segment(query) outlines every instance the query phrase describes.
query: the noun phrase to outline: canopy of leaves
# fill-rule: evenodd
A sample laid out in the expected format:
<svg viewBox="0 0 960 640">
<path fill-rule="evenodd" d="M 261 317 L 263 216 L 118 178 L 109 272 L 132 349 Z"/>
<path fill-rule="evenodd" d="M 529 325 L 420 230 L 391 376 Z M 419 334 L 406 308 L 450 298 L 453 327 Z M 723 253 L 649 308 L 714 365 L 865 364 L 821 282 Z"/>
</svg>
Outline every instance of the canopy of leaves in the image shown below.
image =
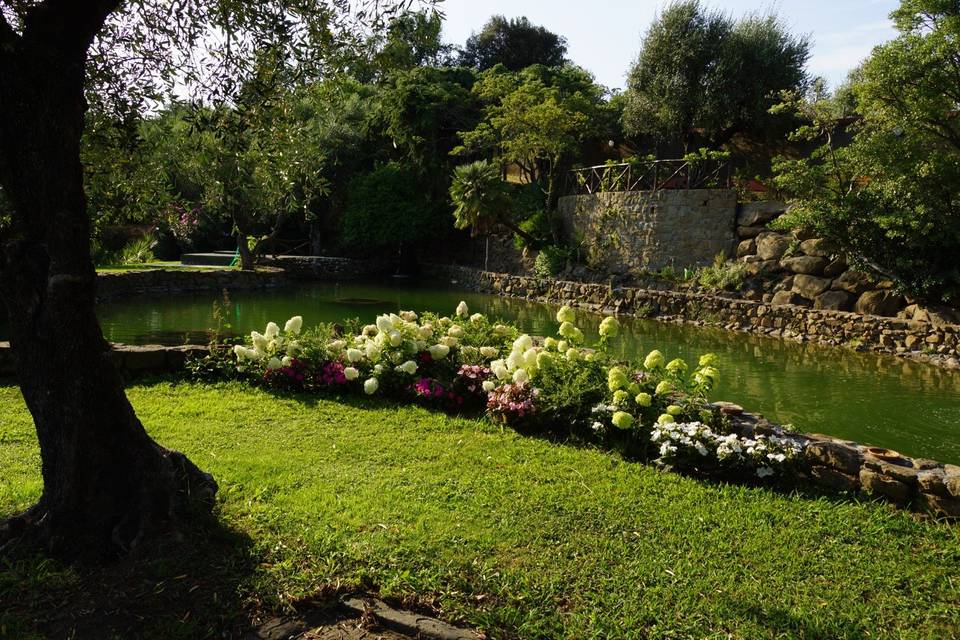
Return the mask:
<svg viewBox="0 0 960 640">
<path fill-rule="evenodd" d="M 931 301 L 960 299 L 960 208 L 960 46 L 960 10 L 955 2 L 943 0 L 905 0 L 893 15 L 901 34 L 894 40 L 875 49 L 871 58 L 854 74 L 851 89 L 858 114 L 852 144 L 840 147 L 836 142 L 838 104 L 834 100 L 805 101 L 795 96 L 786 103 L 806 117 L 809 124 L 797 132 L 798 137 L 819 140 L 822 144 L 810 159 L 779 161 L 777 184 L 792 199 L 793 208 L 782 224 L 804 226 L 839 241 L 858 258 L 894 278 L 908 292 Z"/>
<path fill-rule="evenodd" d="M 698 0 L 681 0 L 668 6 L 651 25 L 643 41 L 641 51 L 629 74 L 623 118 L 624 129 L 628 135 L 651 135 L 660 139 L 677 139 L 689 148 L 697 134 L 715 148 L 738 133 L 761 139 L 776 124 L 775 117 L 768 113 L 780 92 L 787 90 L 803 91 L 809 82 L 805 69 L 810 47 L 807 38 L 793 36 L 774 16 L 751 16 L 735 21 L 723 13 L 706 9 Z"/>
<path fill-rule="evenodd" d="M 541 26 L 534 25 L 525 17 L 508 19 L 500 15 L 494 15 L 487 23 L 481 31 L 470 36 L 461 52 L 460 64 L 483 71 L 500 64 L 510 71 L 518 71 L 532 65 L 542 65 L 550 67 L 561 66 L 566 63 L 567 44 L 565 38 L 553 33 Z"/>
<path fill-rule="evenodd" d="M 470 229 L 473 235 L 489 233 L 510 213 L 511 203 L 505 184 L 501 177 L 499 168 L 488 161 L 482 160 L 459 166 L 455 169 L 450 194 L 454 207 L 455 226 L 459 229 Z"/>
<path fill-rule="evenodd" d="M 343 213 L 340 240 L 345 250 L 361 254 L 384 249 L 397 249 L 404 245 L 427 242 L 450 231 L 452 223 L 448 209 L 441 203 L 431 199 L 421 185 L 419 177 L 413 168 L 394 162 L 380 166 L 370 173 L 353 178 L 348 188 L 347 205 Z"/>
</svg>

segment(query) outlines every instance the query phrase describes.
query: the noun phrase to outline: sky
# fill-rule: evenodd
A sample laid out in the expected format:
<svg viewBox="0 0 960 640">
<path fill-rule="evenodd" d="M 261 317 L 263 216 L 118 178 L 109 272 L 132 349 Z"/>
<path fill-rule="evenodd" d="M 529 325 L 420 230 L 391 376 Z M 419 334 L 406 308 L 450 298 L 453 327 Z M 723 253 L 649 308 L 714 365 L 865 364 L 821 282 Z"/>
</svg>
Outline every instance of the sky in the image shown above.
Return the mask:
<svg viewBox="0 0 960 640">
<path fill-rule="evenodd" d="M 446 16 L 444 27 L 444 40 L 461 46 L 473 31 L 479 31 L 492 14 L 500 14 L 509 18 L 525 16 L 533 22 L 567 38 L 569 59 L 595 74 L 598 82 L 611 88 L 624 88 L 626 72 L 638 53 L 642 36 L 660 9 L 668 4 L 666 0 L 444 0 L 441 7 Z M 723 10 L 737 18 L 745 14 L 775 12 L 794 33 L 811 36 L 812 53 L 808 68 L 812 74 L 825 77 L 833 88 L 842 83 L 849 71 L 870 54 L 873 47 L 894 37 L 895 31 L 888 16 L 899 4 L 898 0 L 713 0 L 706 0 L 705 5 Z"/>
</svg>

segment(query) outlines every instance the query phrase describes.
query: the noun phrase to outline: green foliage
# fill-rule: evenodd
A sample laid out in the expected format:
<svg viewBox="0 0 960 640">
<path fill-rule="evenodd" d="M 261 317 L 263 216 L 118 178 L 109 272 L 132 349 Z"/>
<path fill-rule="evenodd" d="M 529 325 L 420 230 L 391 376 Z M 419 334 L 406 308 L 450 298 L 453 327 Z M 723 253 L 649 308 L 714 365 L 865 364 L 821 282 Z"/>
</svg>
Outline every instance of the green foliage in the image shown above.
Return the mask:
<svg viewBox="0 0 960 640">
<path fill-rule="evenodd" d="M 450 196 L 454 206 L 455 227 L 459 229 L 470 229 L 473 235 L 489 233 L 498 225 L 508 220 L 512 203 L 506 183 L 502 180 L 499 169 L 488 161 L 483 160 L 456 167 L 450 190 Z"/>
<path fill-rule="evenodd" d="M 893 277 L 905 291 L 932 302 L 957 300 L 960 295 L 960 268 L 955 258 L 960 250 L 960 130 L 956 115 L 956 100 L 960 93 L 960 78 L 956 73 L 960 58 L 956 44 L 960 31 L 956 8 L 935 0 L 910 0 L 894 13 L 900 36 L 874 50 L 872 57 L 853 75 L 846 96 L 805 98 L 789 95 L 781 108 L 798 112 L 808 123 L 794 134 L 797 139 L 817 141 L 820 145 L 807 159 L 779 159 L 775 184 L 792 202 L 788 215 L 777 222 L 779 226 L 805 227 L 842 245 L 855 260 Z M 838 118 L 852 107 L 857 111 L 857 121 L 850 126 L 854 138 L 848 146 L 837 144 Z"/>
<path fill-rule="evenodd" d="M 148 233 L 139 238 L 135 239 L 126 245 L 119 254 L 119 260 L 121 264 L 142 264 L 152 262 L 155 258 L 153 250 L 156 246 L 157 242 L 155 235 L 151 233 Z"/>
<path fill-rule="evenodd" d="M 761 138 L 777 123 L 767 110 L 776 103 L 773 95 L 784 90 L 803 90 L 808 82 L 805 67 L 810 47 L 808 39 L 791 35 L 775 16 L 751 16 L 735 21 L 722 12 L 706 9 L 699 0 L 675 1 L 664 9 L 646 33 L 638 59 L 629 74 L 623 117 L 625 131 L 630 135 L 651 135 L 663 139 L 679 139 L 687 147 L 699 133 L 714 147 L 727 142 L 736 132 Z"/>
<path fill-rule="evenodd" d="M 711 289 L 724 290 L 735 290 L 742 287 L 746 274 L 746 264 L 739 262 L 728 262 L 724 254 L 720 253 L 715 256 L 713 264 L 696 270 L 694 277 L 701 286 Z"/>
<path fill-rule="evenodd" d="M 573 251 L 571 249 L 554 245 L 547 245 L 542 248 L 535 259 L 533 270 L 535 276 L 541 278 L 549 278 L 554 277 L 561 273 L 566 267 L 573 255 Z"/>
<path fill-rule="evenodd" d="M 388 248 L 396 248 L 409 243 L 427 242 L 451 229 L 449 214 L 443 204 L 432 201 L 422 188 L 418 174 L 411 167 L 395 162 L 390 162 L 351 180 L 347 189 L 347 200 L 340 224 L 340 240 L 344 248 L 362 253 Z"/>
<path fill-rule="evenodd" d="M 513 164 L 520 168 L 526 182 L 538 184 L 546 197 L 546 211 L 553 213 L 563 173 L 578 155 L 585 141 L 607 131 L 612 121 L 610 108 L 605 101 L 605 90 L 595 83 L 589 73 L 577 67 L 548 68 L 543 66 L 531 66 L 519 72 L 510 72 L 499 66 L 483 73 L 473 90 L 484 105 L 483 120 L 472 130 L 461 132 L 462 146 L 454 150 L 455 154 L 469 156 L 482 155 L 495 158 L 500 165 Z"/>
<path fill-rule="evenodd" d="M 508 19 L 500 15 L 493 15 L 480 33 L 474 33 L 468 39 L 458 61 L 464 66 L 477 68 L 482 71 L 492 68 L 498 64 L 511 71 L 518 71 L 532 65 L 542 65 L 550 67 L 562 66 L 566 62 L 565 58 L 567 51 L 566 39 L 551 32 L 543 27 L 534 25 L 525 17 Z"/>
</svg>

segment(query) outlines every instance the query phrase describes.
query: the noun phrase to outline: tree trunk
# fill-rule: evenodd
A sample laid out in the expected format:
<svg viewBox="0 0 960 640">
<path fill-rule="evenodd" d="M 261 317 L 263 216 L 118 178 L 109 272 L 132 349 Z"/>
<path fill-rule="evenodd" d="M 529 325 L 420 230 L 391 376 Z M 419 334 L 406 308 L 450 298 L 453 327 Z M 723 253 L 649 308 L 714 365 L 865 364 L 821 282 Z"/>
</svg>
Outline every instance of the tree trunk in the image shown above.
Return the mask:
<svg viewBox="0 0 960 640">
<path fill-rule="evenodd" d="M 246 233 L 238 230 L 236 238 L 238 251 L 240 258 L 241 269 L 244 271 L 251 271 L 255 270 L 254 254 L 250 251 Z"/>
<path fill-rule="evenodd" d="M 120 376 L 95 316 L 96 275 L 90 252 L 90 226 L 86 208 L 79 148 L 86 108 L 83 90 L 86 48 L 72 49 L 25 37 L 0 49 L 0 181 L 13 206 L 13 224 L 0 254 L 0 295 L 6 305 L 19 385 L 36 427 L 42 461 L 43 493 L 38 505 L 0 529 L 0 535 L 27 534 L 69 557 L 101 557 L 137 547 L 146 537 L 168 529 L 199 507 L 210 510 L 217 484 L 181 454 L 161 448 L 147 434 L 126 397 Z"/>
</svg>

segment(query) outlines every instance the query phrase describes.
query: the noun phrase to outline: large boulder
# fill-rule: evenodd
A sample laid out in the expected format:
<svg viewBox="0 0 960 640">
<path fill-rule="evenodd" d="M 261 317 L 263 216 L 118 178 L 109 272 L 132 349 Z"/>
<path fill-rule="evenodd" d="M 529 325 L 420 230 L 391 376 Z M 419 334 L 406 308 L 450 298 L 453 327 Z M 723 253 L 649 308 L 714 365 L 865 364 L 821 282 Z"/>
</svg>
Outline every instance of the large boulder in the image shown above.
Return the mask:
<svg viewBox="0 0 960 640">
<path fill-rule="evenodd" d="M 779 263 L 775 260 L 756 260 L 756 261 L 747 262 L 746 271 L 749 276 L 762 276 L 772 274 L 779 271 Z"/>
<path fill-rule="evenodd" d="M 853 305 L 853 296 L 845 291 L 826 291 L 814 299 L 814 309 L 819 310 L 850 311 Z"/>
<path fill-rule="evenodd" d="M 756 240 L 757 250 L 757 254 L 764 260 L 779 260 L 784 255 L 791 245 L 791 239 L 787 236 L 771 232 L 764 232 L 757 236 Z"/>
<path fill-rule="evenodd" d="M 912 493 L 911 488 L 906 484 L 898 480 L 869 469 L 863 468 L 860 472 L 859 476 L 862 488 L 867 491 L 876 495 L 882 496 L 899 505 L 904 505 L 910 500 Z"/>
<path fill-rule="evenodd" d="M 960 325 L 960 311 L 947 307 L 941 307 L 930 307 L 926 309 L 929 320 L 935 327 L 942 327 L 946 325 Z"/>
<path fill-rule="evenodd" d="M 737 234 L 739 238 L 747 239 L 756 237 L 762 233 L 767 232 L 764 226 L 737 226 Z"/>
<path fill-rule="evenodd" d="M 793 287 L 793 291 L 806 298 L 812 300 L 829 289 L 831 285 L 831 280 L 814 276 L 802 274 L 798 274 L 794 279 Z"/>
<path fill-rule="evenodd" d="M 804 450 L 805 457 L 809 464 L 829 467 L 851 476 L 859 475 L 864 459 L 864 455 L 857 447 L 836 442 L 813 441 Z"/>
<path fill-rule="evenodd" d="M 821 275 L 829 262 L 825 258 L 805 256 L 798 256 L 794 257 L 784 258 L 780 261 L 780 266 L 785 269 L 796 274 Z"/>
<path fill-rule="evenodd" d="M 836 258 L 830 262 L 824 269 L 823 276 L 831 278 L 836 278 L 841 275 L 849 269 L 849 267 L 845 259 L 841 258 Z"/>
<path fill-rule="evenodd" d="M 783 214 L 786 210 L 786 206 L 783 202 L 769 201 L 759 202 L 744 203 L 739 205 L 738 218 L 738 224 L 744 226 L 762 226 Z"/>
<path fill-rule="evenodd" d="M 855 308 L 857 312 L 863 314 L 890 317 L 896 316 L 905 303 L 903 296 L 891 290 L 876 290 L 863 293 L 857 301 Z"/>
<path fill-rule="evenodd" d="M 756 243 L 754 239 L 746 239 L 739 243 L 736 252 L 736 257 L 741 258 L 747 256 L 756 254 Z"/>
<path fill-rule="evenodd" d="M 771 304 L 776 306 L 789 305 L 801 305 L 807 301 L 799 295 L 792 291 L 783 290 L 775 293 L 771 300 Z"/>
<path fill-rule="evenodd" d="M 834 282 L 832 286 L 834 289 L 846 291 L 855 295 L 859 295 L 872 288 L 873 284 L 872 280 L 868 275 L 858 271 L 848 270 L 838 277 Z"/>
<path fill-rule="evenodd" d="M 800 245 L 801 252 L 808 256 L 826 258 L 828 258 L 836 254 L 838 250 L 837 246 L 829 240 L 820 238 L 815 238 L 802 241 Z"/>
</svg>

